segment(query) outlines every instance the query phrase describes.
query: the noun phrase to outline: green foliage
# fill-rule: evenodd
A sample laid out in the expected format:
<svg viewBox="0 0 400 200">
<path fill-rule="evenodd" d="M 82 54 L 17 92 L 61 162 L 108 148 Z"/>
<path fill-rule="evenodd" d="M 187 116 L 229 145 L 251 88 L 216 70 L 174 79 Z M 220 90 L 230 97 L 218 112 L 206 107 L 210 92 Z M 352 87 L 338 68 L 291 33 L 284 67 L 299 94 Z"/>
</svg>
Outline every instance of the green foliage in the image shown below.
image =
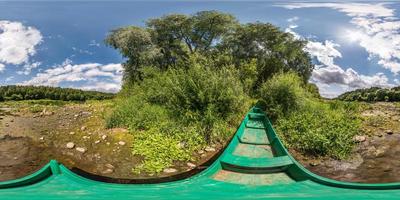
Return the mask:
<svg viewBox="0 0 400 200">
<path fill-rule="evenodd" d="M 155 128 L 154 130 L 153 128 L 146 131 L 138 132 L 133 133 L 135 137 L 132 148 L 133 154 L 142 156 L 144 157 L 144 161 L 133 169 L 133 172 L 138 173 L 144 172 L 151 173 L 157 173 L 161 172 L 164 168 L 172 165 L 174 161 L 186 161 L 191 160 L 191 156 L 193 151 L 197 149 L 202 145 L 203 141 L 200 135 L 196 134 L 196 129 L 191 130 L 189 129 L 185 129 L 189 132 L 180 132 L 175 134 L 171 134 L 167 136 L 163 133 L 161 133 L 159 129 Z"/>
<path fill-rule="evenodd" d="M 224 142 L 232 134 L 240 119 L 238 113 L 244 113 L 249 108 L 248 99 L 244 94 L 242 86 L 236 75 L 236 70 L 203 68 L 198 66 L 193 66 L 187 69 L 171 69 L 163 71 L 150 67 L 143 69 L 144 80 L 139 84 L 133 84 L 123 90 L 116 102 L 116 109 L 106 118 L 108 127 L 128 127 L 134 136 L 133 152 L 144 157 L 143 164 L 134 168 L 135 172 L 159 173 L 163 168 L 170 166 L 175 161 L 190 160 L 193 151 L 209 143 Z M 177 144 L 184 144 L 184 148 L 177 147 Z"/>
<path fill-rule="evenodd" d="M 83 101 L 91 99 L 96 100 L 110 99 L 114 97 L 114 94 L 105 93 L 92 91 L 85 91 L 76 89 L 64 88 L 53 87 L 41 86 L 15 86 L 9 85 L 11 86 L 0 86 L 0 100 L 12 100 L 16 101 L 23 100 L 32 100 L 47 99 L 52 100 L 75 101 Z"/>
<path fill-rule="evenodd" d="M 267 81 L 261 86 L 260 91 L 260 95 L 261 101 L 264 106 L 267 113 L 270 118 L 274 121 L 280 117 L 286 116 L 290 113 L 295 111 L 299 108 L 306 97 L 306 92 L 303 87 L 303 84 L 299 77 L 294 73 L 285 73 L 283 74 L 277 74 L 271 79 Z"/>
<path fill-rule="evenodd" d="M 352 138 L 359 132 L 360 122 L 356 114 L 357 108 L 354 104 L 349 106 L 348 104 L 339 101 L 331 102 L 325 102 L 318 100 L 314 100 L 308 102 L 305 106 L 292 113 L 288 117 L 278 119 L 276 127 L 280 135 L 282 135 L 285 143 L 289 148 L 293 148 L 305 154 L 316 156 L 328 156 L 339 159 L 343 159 L 350 154 L 354 144 Z"/>
<path fill-rule="evenodd" d="M 192 15 L 172 14 L 157 18 L 148 20 L 145 27 L 137 27 L 131 26 L 118 29 L 111 32 L 105 41 L 109 45 L 120 51 L 127 60 L 123 65 L 125 70 L 124 77 L 125 84 L 143 81 L 143 69 L 148 66 L 163 70 L 174 68 L 185 69 L 196 64 L 213 68 L 228 68 L 235 66 L 245 77 L 241 80 L 245 86 L 246 93 L 254 94 L 259 85 L 270 78 L 276 73 L 292 71 L 296 72 L 304 82 L 308 80 L 314 67 L 308 54 L 303 50 L 306 42 L 295 39 L 292 35 L 283 31 L 269 23 L 258 23 L 239 24 L 234 16 L 216 11 L 201 11 Z"/>
<path fill-rule="evenodd" d="M 370 87 L 372 88 L 362 89 L 358 89 L 353 91 L 347 92 L 337 97 L 337 99 L 347 101 L 360 101 L 371 102 L 382 101 L 393 102 L 400 101 L 400 87 L 388 88 Z"/>
</svg>

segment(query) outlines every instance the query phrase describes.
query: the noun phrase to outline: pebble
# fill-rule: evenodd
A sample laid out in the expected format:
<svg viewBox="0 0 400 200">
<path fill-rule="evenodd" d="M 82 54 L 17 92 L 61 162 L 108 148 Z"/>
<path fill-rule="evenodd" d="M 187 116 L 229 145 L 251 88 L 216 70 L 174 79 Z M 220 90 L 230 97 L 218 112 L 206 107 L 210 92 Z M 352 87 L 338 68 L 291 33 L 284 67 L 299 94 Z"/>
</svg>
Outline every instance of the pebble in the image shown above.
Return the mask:
<svg viewBox="0 0 400 200">
<path fill-rule="evenodd" d="M 79 152 L 84 153 L 87 151 L 86 148 L 82 147 L 78 147 L 75 149 Z"/>
<path fill-rule="evenodd" d="M 389 135 L 392 135 L 393 133 L 393 131 L 391 130 L 386 130 L 385 133 Z"/>
<path fill-rule="evenodd" d="M 198 153 L 200 154 L 204 154 L 205 153 L 204 150 L 199 150 Z"/>
<path fill-rule="evenodd" d="M 188 167 L 193 169 L 194 167 L 195 169 L 196 165 L 190 162 L 188 162 L 187 165 Z"/>
<path fill-rule="evenodd" d="M 123 141 L 119 141 L 118 144 L 122 146 L 126 144 L 127 143 Z"/>
<path fill-rule="evenodd" d="M 207 147 L 206 146 L 205 151 L 210 152 L 215 152 L 216 151 L 215 148 L 211 147 Z"/>
<path fill-rule="evenodd" d="M 104 141 L 107 137 L 107 135 L 102 135 L 101 137 Z"/>
<path fill-rule="evenodd" d="M 97 140 L 93 143 L 97 144 L 100 143 L 100 140 Z"/>
<path fill-rule="evenodd" d="M 43 140 L 44 140 L 44 137 L 43 136 L 38 139 Z"/>
<path fill-rule="evenodd" d="M 356 142 L 362 142 L 366 141 L 366 136 L 362 136 L 356 135 L 353 140 Z"/>
<path fill-rule="evenodd" d="M 81 131 L 85 131 L 86 130 L 86 126 L 82 126 L 81 129 Z"/>
<path fill-rule="evenodd" d="M 114 170 L 109 168 L 105 170 L 101 173 L 104 174 L 109 174 L 114 172 Z"/>
<path fill-rule="evenodd" d="M 75 146 L 76 145 L 72 142 L 68 142 L 66 145 L 67 148 L 70 149 L 74 148 Z"/>
<path fill-rule="evenodd" d="M 75 132 L 71 132 L 68 134 L 73 135 L 75 134 Z"/>
<path fill-rule="evenodd" d="M 177 169 L 171 168 L 166 168 L 162 171 L 165 173 L 173 173 L 177 172 Z"/>
<path fill-rule="evenodd" d="M 111 164 L 107 163 L 106 165 L 105 163 L 105 167 L 112 169 L 116 168 Z"/>
</svg>

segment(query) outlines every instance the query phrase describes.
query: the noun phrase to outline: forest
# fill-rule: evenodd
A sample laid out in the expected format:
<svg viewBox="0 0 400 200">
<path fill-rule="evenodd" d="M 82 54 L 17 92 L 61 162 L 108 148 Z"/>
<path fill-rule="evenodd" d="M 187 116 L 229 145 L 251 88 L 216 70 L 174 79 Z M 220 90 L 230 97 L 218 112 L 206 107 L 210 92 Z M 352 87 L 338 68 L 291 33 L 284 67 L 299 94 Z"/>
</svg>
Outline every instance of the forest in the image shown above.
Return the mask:
<svg viewBox="0 0 400 200">
<path fill-rule="evenodd" d="M 114 97 L 114 94 L 100 92 L 94 91 L 85 91 L 77 89 L 66 88 L 43 86 L 24 86 L 11 85 L 7 86 L 0 86 L 0 101 L 5 101 L 12 100 L 16 101 L 23 100 L 35 100 L 46 99 L 53 100 L 74 101 L 97 100 L 110 99 Z"/>
<path fill-rule="evenodd" d="M 353 101 L 374 102 L 382 101 L 391 102 L 396 102 L 400 101 L 400 87 L 398 86 L 399 87 L 388 88 L 370 87 L 372 88 L 359 89 L 352 91 L 351 91 L 344 93 L 337 97 L 337 99 L 345 101 Z"/>
</svg>

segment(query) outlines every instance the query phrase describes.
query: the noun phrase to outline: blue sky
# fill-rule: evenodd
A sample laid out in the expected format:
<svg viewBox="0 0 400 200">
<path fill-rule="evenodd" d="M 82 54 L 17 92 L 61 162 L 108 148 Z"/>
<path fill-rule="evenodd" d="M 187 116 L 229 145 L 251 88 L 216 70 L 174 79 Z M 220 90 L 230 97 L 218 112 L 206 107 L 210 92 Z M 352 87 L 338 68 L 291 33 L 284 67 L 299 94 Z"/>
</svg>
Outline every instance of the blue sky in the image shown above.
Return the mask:
<svg viewBox="0 0 400 200">
<path fill-rule="evenodd" d="M 46 85 L 115 92 L 120 88 L 122 72 L 120 63 L 124 61 L 117 51 L 104 45 L 103 41 L 109 30 L 128 25 L 143 25 L 145 20 L 171 13 L 184 13 L 189 14 L 203 10 L 217 10 L 233 14 L 243 23 L 256 21 L 269 22 L 298 37 L 309 41 L 305 50 L 310 53 L 316 66 L 311 81 L 317 84 L 323 96 L 333 97 L 346 91 L 372 86 L 389 87 L 399 85 L 400 59 L 400 21 L 399 16 L 400 3 L 388 2 L 346 2 L 338 3 L 325 1 L 318 3 L 308 3 L 273 1 L 262 1 L 254 2 L 246 1 L 222 2 L 208 1 L 204 2 L 190 1 L 121 1 L 117 2 L 107 1 L 74 1 L 66 2 L 32 1 L 0 1 L 0 85 L 19 84 Z"/>
</svg>

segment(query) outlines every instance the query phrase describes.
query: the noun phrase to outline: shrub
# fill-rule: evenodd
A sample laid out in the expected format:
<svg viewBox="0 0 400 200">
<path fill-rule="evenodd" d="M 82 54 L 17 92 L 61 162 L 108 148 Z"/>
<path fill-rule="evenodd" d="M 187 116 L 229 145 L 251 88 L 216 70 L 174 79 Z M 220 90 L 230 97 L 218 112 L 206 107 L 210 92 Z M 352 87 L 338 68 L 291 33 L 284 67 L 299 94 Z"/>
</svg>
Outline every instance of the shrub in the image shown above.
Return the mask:
<svg viewBox="0 0 400 200">
<path fill-rule="evenodd" d="M 355 113 L 356 113 L 356 107 L 347 105 L 340 102 L 326 103 L 321 101 L 313 100 L 311 101 L 307 101 L 306 105 L 291 114 L 285 118 L 281 118 L 277 120 L 276 127 L 278 132 L 282 137 L 286 146 L 290 148 L 293 148 L 305 154 L 316 156 L 328 156 L 339 159 L 345 158 L 352 150 L 354 143 L 352 139 L 358 132 L 360 125 L 360 121 Z"/>
<path fill-rule="evenodd" d="M 282 73 L 276 75 L 261 86 L 260 93 L 261 104 L 265 109 L 270 118 L 274 121 L 280 117 L 287 116 L 291 112 L 296 110 L 301 105 L 305 98 L 306 93 L 302 87 L 302 82 L 300 78 L 294 73 Z"/>
</svg>

